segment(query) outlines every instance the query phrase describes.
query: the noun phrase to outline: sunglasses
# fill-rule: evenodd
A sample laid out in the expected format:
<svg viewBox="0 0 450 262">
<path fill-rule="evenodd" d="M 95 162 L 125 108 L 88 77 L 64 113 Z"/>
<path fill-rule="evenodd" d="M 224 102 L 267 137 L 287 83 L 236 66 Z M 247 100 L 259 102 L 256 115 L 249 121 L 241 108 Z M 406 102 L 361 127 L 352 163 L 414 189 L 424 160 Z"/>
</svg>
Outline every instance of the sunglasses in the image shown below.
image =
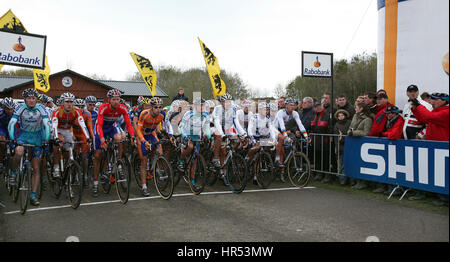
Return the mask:
<svg viewBox="0 0 450 262">
<path fill-rule="evenodd" d="M 161 106 L 154 106 L 153 108 L 157 109 L 161 109 L 163 107 Z"/>
</svg>

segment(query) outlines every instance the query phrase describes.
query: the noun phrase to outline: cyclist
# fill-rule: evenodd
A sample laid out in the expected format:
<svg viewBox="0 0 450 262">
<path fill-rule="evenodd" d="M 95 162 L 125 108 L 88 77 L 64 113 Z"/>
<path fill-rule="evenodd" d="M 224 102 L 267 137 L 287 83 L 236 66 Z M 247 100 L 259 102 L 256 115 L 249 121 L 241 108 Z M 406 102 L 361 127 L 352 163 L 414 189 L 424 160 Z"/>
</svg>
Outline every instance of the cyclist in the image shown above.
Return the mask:
<svg viewBox="0 0 450 262">
<path fill-rule="evenodd" d="M 213 112 L 214 123 L 215 131 L 214 135 L 215 139 L 214 150 L 214 157 L 212 160 L 213 164 L 218 168 L 224 163 L 226 155 L 226 148 L 221 145 L 224 136 L 234 136 L 238 135 L 242 137 L 247 135 L 245 131 L 240 124 L 236 116 L 236 107 L 232 103 L 232 96 L 227 93 L 217 98 L 217 100 L 221 103 L 217 106 L 216 106 Z M 224 171 L 225 170 L 221 169 L 222 177 L 225 182 Z M 219 153 L 220 155 L 220 161 L 219 158 Z"/>
<path fill-rule="evenodd" d="M 184 172 L 184 168 L 185 160 L 186 156 L 191 152 L 193 148 L 193 144 L 190 139 L 199 140 L 205 135 L 209 140 L 211 137 L 211 133 L 209 119 L 209 113 L 202 110 L 205 103 L 204 99 L 198 99 L 193 101 L 193 109 L 185 113 L 181 122 L 179 126 L 179 130 L 181 131 L 182 140 L 184 143 L 183 148 L 181 152 L 181 156 L 178 163 L 178 167 L 181 172 Z M 193 185 L 196 181 L 192 181 Z"/>
<path fill-rule="evenodd" d="M 85 141 L 90 137 L 88 132 L 86 126 L 82 113 L 80 109 L 74 106 L 75 97 L 72 93 L 66 92 L 61 95 L 62 105 L 58 107 L 56 111 L 53 112 L 52 119 L 52 125 L 54 137 L 56 141 L 58 141 L 63 150 L 67 152 L 74 145 L 69 144 L 75 142 L 74 141 L 74 129 L 80 129 L 81 135 L 84 139 L 80 141 Z M 60 177 L 60 167 L 59 165 L 61 157 L 61 154 L 57 147 L 54 147 L 54 166 L 53 177 Z M 69 157 L 65 152 L 65 158 Z M 62 144 L 65 142 L 70 143 L 68 144 Z M 78 136 L 77 139 L 80 139 Z M 76 126 L 76 128 L 72 127 Z"/>
<path fill-rule="evenodd" d="M 133 126 L 136 131 L 138 120 L 139 122 L 139 118 L 142 112 L 143 111 L 150 108 L 150 98 L 140 96 L 138 99 L 138 102 L 139 106 L 135 107 L 133 111 L 132 112 Z"/>
<path fill-rule="evenodd" d="M 108 102 L 103 104 L 99 107 L 97 120 L 94 131 L 94 147 L 95 151 L 94 156 L 94 173 L 93 194 L 94 198 L 98 196 L 98 179 L 100 168 L 100 161 L 102 157 L 102 153 L 101 149 L 107 150 L 106 138 L 113 137 L 115 142 L 119 144 L 119 158 L 122 158 L 123 147 L 121 143 L 122 138 L 117 127 L 117 123 L 121 115 L 124 117 L 126 128 L 132 139 L 134 144 L 134 131 L 126 107 L 120 103 L 120 98 L 121 94 L 119 90 L 115 89 L 107 91 L 107 96 Z M 119 164 L 119 170 L 122 168 Z"/>
<path fill-rule="evenodd" d="M 237 109 L 236 115 L 238 119 L 240 124 L 244 129 L 247 133 L 248 132 L 248 128 L 249 120 L 252 116 L 253 113 L 249 111 L 249 109 L 251 106 L 251 101 L 247 100 L 244 100 L 241 104 L 243 108 L 238 110 Z"/>
<path fill-rule="evenodd" d="M 32 181 L 32 192 L 30 196 L 30 203 L 35 206 L 40 205 L 36 192 L 40 179 L 40 174 L 39 169 L 42 150 L 41 146 L 43 141 L 48 141 L 50 136 L 50 127 L 47 113 L 44 107 L 37 103 L 38 93 L 35 89 L 30 88 L 24 90 L 22 94 L 24 98 L 25 102 L 17 106 L 11 119 L 8 125 L 8 131 L 10 139 L 14 139 L 16 124 L 18 122 L 20 131 L 17 140 L 18 145 L 15 149 L 15 153 L 12 160 L 12 165 L 10 177 L 10 183 L 15 186 L 17 171 L 21 158 L 24 154 L 24 149 L 23 144 L 30 144 L 38 146 L 33 148 L 32 157 L 33 176 Z"/>
<path fill-rule="evenodd" d="M 94 137 L 92 118 L 91 114 L 85 107 L 85 100 L 81 99 L 77 99 L 74 101 L 74 105 L 79 108 L 82 114 L 87 130 L 89 134 L 89 138 L 84 135 L 86 130 L 82 130 L 80 125 L 73 125 L 73 133 L 77 141 L 82 142 L 81 146 L 77 146 L 77 149 L 81 147 L 82 157 L 84 164 L 84 168 L 83 173 L 87 175 L 88 169 L 88 160 L 87 156 L 90 150 L 90 138 Z M 88 184 L 87 176 L 84 176 L 84 185 L 87 186 Z"/>
<path fill-rule="evenodd" d="M 141 187 L 143 195 L 146 197 L 150 195 L 147 188 L 146 183 L 146 170 L 148 158 L 147 156 L 151 148 L 152 144 L 158 142 L 159 140 L 156 133 L 156 130 L 161 123 L 163 123 L 165 129 L 169 134 L 172 144 L 173 142 L 173 132 L 170 123 L 166 119 L 165 113 L 162 109 L 162 100 L 157 97 L 152 97 L 150 100 L 150 109 L 144 110 L 141 114 L 138 122 L 136 132 L 141 146 L 138 146 L 138 150 L 141 161 Z M 163 154 L 161 145 L 158 145 L 158 150 L 160 154 Z"/>
<path fill-rule="evenodd" d="M 85 98 L 86 107 L 89 112 L 90 112 L 92 120 L 92 124 L 94 127 L 97 119 L 98 113 L 95 109 L 95 106 L 97 102 L 97 98 L 94 96 L 89 96 Z"/>
<path fill-rule="evenodd" d="M 14 100 L 10 97 L 6 97 L 1 101 L 0 106 L 0 173 L 1 173 L 5 172 L 3 164 L 4 154 L 6 151 L 6 144 L 1 142 L 1 141 L 5 141 L 9 136 L 8 135 L 8 125 L 12 117 L 14 110 L 15 109 L 17 105 Z"/>
<path fill-rule="evenodd" d="M 295 100 L 290 98 L 286 98 L 285 103 L 286 107 L 278 111 L 274 123 L 274 127 L 281 133 L 278 136 L 278 142 L 276 148 L 276 153 L 275 164 L 282 168 L 284 167 L 282 164 L 284 160 L 284 149 L 283 144 L 285 143 L 287 144 L 291 141 L 287 134 L 290 134 L 290 131 L 286 131 L 285 125 L 290 121 L 295 121 L 298 127 L 299 131 L 296 131 L 296 136 L 300 137 L 302 134 L 309 143 L 310 139 L 307 133 L 305 128 L 300 120 L 298 112 L 293 109 L 296 107 Z M 281 178 L 284 183 L 284 178 L 282 174 Z"/>
</svg>

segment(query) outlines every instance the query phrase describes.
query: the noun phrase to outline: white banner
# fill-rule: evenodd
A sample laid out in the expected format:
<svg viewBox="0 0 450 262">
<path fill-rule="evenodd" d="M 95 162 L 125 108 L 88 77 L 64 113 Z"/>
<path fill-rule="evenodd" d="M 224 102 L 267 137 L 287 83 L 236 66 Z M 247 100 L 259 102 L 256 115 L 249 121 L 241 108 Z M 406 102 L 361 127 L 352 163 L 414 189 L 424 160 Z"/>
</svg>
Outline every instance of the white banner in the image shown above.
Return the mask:
<svg viewBox="0 0 450 262">
<path fill-rule="evenodd" d="M 23 33 L 0 31 L 0 64 L 4 64 L 16 66 L 44 69 L 45 65 L 46 36 Z"/>
<path fill-rule="evenodd" d="M 310 52 L 302 51 L 302 77 L 308 76 L 311 77 L 332 77 L 332 71 L 333 55 L 330 53 L 324 53 Z"/>
</svg>

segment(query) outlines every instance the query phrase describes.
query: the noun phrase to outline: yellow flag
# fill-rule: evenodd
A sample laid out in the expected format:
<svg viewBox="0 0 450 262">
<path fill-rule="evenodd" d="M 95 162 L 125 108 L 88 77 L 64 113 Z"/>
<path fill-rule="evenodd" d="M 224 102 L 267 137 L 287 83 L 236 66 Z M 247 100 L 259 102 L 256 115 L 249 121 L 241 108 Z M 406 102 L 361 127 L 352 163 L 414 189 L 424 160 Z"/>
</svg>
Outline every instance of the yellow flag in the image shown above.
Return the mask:
<svg viewBox="0 0 450 262">
<path fill-rule="evenodd" d="M 44 92 L 48 92 L 50 88 L 49 77 L 50 73 L 50 69 L 48 65 L 48 60 L 46 55 L 45 60 L 45 66 L 44 70 L 38 69 L 33 69 L 33 72 L 35 89 Z"/>
<path fill-rule="evenodd" d="M 10 31 L 22 33 L 27 33 L 26 29 L 25 28 L 19 19 L 15 16 L 11 10 L 9 10 L 1 17 L 0 18 L 0 29 Z M 3 66 L 4 65 L 0 64 L 0 71 Z"/>
<path fill-rule="evenodd" d="M 152 96 L 156 96 L 156 90 L 157 76 L 149 59 L 145 58 L 132 52 L 130 53 L 132 57 L 132 58 L 136 65 L 140 73 L 150 92 Z"/>
<path fill-rule="evenodd" d="M 220 75 L 220 68 L 218 62 L 218 60 L 214 55 L 209 48 L 207 48 L 205 44 L 198 38 L 206 65 L 210 80 L 212 85 L 213 93 L 214 98 L 215 98 L 222 95 L 226 93 L 226 86 Z"/>
</svg>

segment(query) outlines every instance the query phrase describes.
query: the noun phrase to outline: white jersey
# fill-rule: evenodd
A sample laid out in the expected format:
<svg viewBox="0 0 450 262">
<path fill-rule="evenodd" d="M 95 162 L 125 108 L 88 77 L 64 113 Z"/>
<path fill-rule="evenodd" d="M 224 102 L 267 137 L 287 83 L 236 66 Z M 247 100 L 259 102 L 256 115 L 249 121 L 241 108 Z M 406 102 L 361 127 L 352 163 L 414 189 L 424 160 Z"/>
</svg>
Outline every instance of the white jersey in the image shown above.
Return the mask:
<svg viewBox="0 0 450 262">
<path fill-rule="evenodd" d="M 247 113 L 246 115 L 243 109 L 240 109 L 236 112 L 238 120 L 241 126 L 241 128 L 242 126 L 247 133 L 248 131 L 248 129 L 249 121 L 253 114 L 252 112 L 248 111 L 248 115 Z"/>
<path fill-rule="evenodd" d="M 250 118 L 250 119 L 248 127 L 248 135 L 252 138 L 256 136 L 267 138 L 270 138 L 270 140 L 275 141 L 277 133 L 270 119 L 271 118 L 267 116 L 263 116 L 259 114 L 253 114 Z"/>
<path fill-rule="evenodd" d="M 287 131 L 285 126 L 287 122 L 288 122 L 293 119 L 294 119 L 301 133 L 305 136 L 307 136 L 306 130 L 301 121 L 299 115 L 297 111 L 292 111 L 291 115 L 287 113 L 286 109 L 282 109 L 277 112 L 274 122 L 274 127 L 280 131 L 284 136 L 287 136 Z"/>
<path fill-rule="evenodd" d="M 246 134 L 245 130 L 241 126 L 237 118 L 237 111 L 235 106 L 231 106 L 228 110 L 224 110 L 223 105 L 219 105 L 214 108 L 213 114 L 215 130 L 222 136 L 227 135 L 236 135 L 236 133 L 240 135 Z"/>
<path fill-rule="evenodd" d="M 411 110 L 411 104 L 408 102 L 404 107 L 402 114 L 403 119 L 404 118 L 405 122 L 403 128 L 403 135 L 405 139 L 408 137 L 407 130 L 408 127 L 416 128 L 418 129 L 422 129 L 424 128 L 424 124 L 418 121 L 413 114 Z M 433 111 L 432 105 L 418 97 L 417 99 L 422 106 L 426 107 L 429 111 Z"/>
</svg>

